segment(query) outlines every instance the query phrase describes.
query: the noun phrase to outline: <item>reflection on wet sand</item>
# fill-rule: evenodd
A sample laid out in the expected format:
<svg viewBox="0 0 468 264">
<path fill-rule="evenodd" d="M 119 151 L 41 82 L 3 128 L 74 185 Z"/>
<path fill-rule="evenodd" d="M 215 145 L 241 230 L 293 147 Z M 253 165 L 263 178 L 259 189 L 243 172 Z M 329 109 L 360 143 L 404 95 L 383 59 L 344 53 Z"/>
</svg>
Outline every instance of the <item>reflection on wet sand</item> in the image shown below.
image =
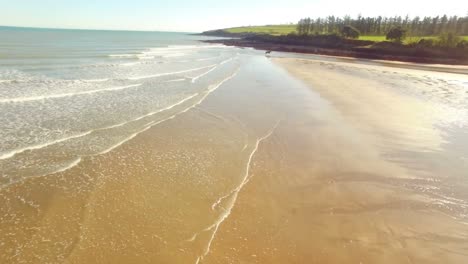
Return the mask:
<svg viewBox="0 0 468 264">
<path fill-rule="evenodd" d="M 431 85 L 421 84 L 402 87 L 401 78 L 409 78 L 408 83 L 423 81 L 424 75 L 436 77 L 435 73 L 401 69 L 395 73 L 387 68 L 344 63 L 288 59 L 269 60 L 255 55 L 241 55 L 239 72 L 189 109 L 136 135 L 133 139 L 101 155 L 84 157 L 79 165 L 56 174 L 28 179 L 0 190 L 0 262 L 5 263 L 464 263 L 468 260 L 467 177 L 466 148 L 459 147 L 468 137 L 464 134 L 466 111 L 462 102 L 450 104 L 433 94 L 424 96 L 419 93 Z M 453 75 L 436 76 L 443 80 L 452 82 Z M 464 89 L 462 85 L 454 84 L 455 89 Z"/>
</svg>

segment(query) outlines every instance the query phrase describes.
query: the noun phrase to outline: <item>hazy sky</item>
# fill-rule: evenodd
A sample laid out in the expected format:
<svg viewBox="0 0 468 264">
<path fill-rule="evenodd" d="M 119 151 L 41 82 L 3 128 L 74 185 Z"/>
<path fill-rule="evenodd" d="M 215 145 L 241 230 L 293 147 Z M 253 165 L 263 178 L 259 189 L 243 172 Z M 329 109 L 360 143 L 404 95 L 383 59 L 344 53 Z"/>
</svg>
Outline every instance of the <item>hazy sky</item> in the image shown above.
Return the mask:
<svg viewBox="0 0 468 264">
<path fill-rule="evenodd" d="M 0 25 L 43 27 L 64 28 L 111 29 L 153 30 L 194 32 L 235 26 L 286 23 L 295 22 L 303 17 L 312 17 L 332 15 L 342 16 L 347 14 L 354 16 L 360 13 L 365 16 L 392 15 L 437 15 L 442 14 L 463 16 L 468 14 L 468 0 L 398 0 L 386 1 L 364 0 L 345 1 L 331 0 L 231 0 L 226 2 L 218 0 L 171 0 L 72 0 L 0 0 Z"/>
</svg>

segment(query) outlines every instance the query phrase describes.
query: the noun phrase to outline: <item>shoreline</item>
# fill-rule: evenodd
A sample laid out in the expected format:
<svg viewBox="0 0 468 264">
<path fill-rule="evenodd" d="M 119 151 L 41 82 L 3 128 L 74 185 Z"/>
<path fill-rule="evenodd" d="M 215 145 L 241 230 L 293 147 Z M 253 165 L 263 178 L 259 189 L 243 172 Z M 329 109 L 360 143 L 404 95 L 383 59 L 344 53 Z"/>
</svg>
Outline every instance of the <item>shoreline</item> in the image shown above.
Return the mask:
<svg viewBox="0 0 468 264">
<path fill-rule="evenodd" d="M 311 263 L 403 263 L 409 260 L 414 263 L 466 263 L 465 251 L 468 241 L 465 208 L 468 195 L 465 177 L 468 166 L 454 157 L 466 156 L 468 137 L 441 138 L 453 132 L 452 128 L 442 135 L 434 125 L 434 120 L 466 124 L 468 113 L 455 121 L 445 107 L 438 107 L 429 99 L 438 98 L 448 107 L 466 105 L 468 94 L 462 89 L 463 94 L 442 93 L 446 87 L 463 88 L 468 76 L 392 68 L 381 66 L 302 58 L 267 58 L 258 52 L 222 49 L 237 58 L 198 79 L 200 96 L 154 116 L 142 124 L 154 124 L 122 143 L 97 156 L 86 156 L 73 168 L 40 177 L 31 177 L 18 184 L 0 190 L 0 213 L 5 216 L 0 223 L 0 242 L 6 249 L 0 253 L 0 262 L 135 263 Z M 450 140 L 456 144 L 463 154 L 440 148 Z M 419 101 L 416 94 L 404 94 L 409 89 L 428 93 L 425 100 Z M 188 82 L 168 89 L 173 90 L 188 86 Z M 148 89 L 156 90 L 152 82 Z"/>
<path fill-rule="evenodd" d="M 289 52 L 279 52 L 274 54 L 269 58 L 295 58 L 299 60 L 309 60 L 329 62 L 335 62 L 352 64 L 357 65 L 377 66 L 384 67 L 384 66 L 399 69 L 419 70 L 446 73 L 468 75 L 468 66 L 462 65 L 435 64 L 423 63 L 408 62 L 388 60 L 377 60 L 361 58 L 328 55 L 316 54 L 312 54 Z"/>
<path fill-rule="evenodd" d="M 228 46 L 233 46 L 241 48 L 253 48 L 259 50 L 294 53 L 309 54 L 332 56 L 351 58 L 376 60 L 380 60 L 388 62 L 403 62 L 427 64 L 455 65 L 460 66 L 468 66 L 468 60 L 460 60 L 447 58 L 425 57 L 419 57 L 387 54 L 377 53 L 377 50 L 357 47 L 353 49 L 327 48 L 313 46 L 309 46 L 286 44 L 280 44 L 258 41 L 250 41 L 242 38 L 236 39 L 229 39 L 200 40 L 204 43 L 217 44 L 222 44 Z"/>
<path fill-rule="evenodd" d="M 271 58 L 272 63 L 299 82 L 314 96 L 318 95 L 322 99 L 301 105 L 299 99 L 294 102 L 302 111 L 285 122 L 256 154 L 252 175 L 240 194 L 228 220 L 216 234 L 224 239 L 214 244 L 209 262 L 225 258 L 240 259 L 244 262 L 271 263 L 285 263 L 289 262 L 306 263 L 312 260 L 318 263 L 403 263 L 407 261 L 414 263 L 464 263 L 465 258 L 461 253 L 468 242 L 461 236 L 467 232 L 463 218 L 454 221 L 453 215 L 463 215 L 463 205 L 445 209 L 435 206 L 434 202 L 441 193 L 432 192 L 447 183 L 443 176 L 452 166 L 443 164 L 449 152 L 440 148 L 445 140 L 433 125 L 436 119 L 444 119 L 444 115 L 434 115 L 431 102 L 422 102 L 397 89 L 390 81 L 405 76 L 415 81 L 424 79 L 427 73 L 404 69 L 391 72 L 383 67 L 324 61 L 309 61 L 298 58 Z M 235 246 L 241 233 L 247 246 L 233 252 L 225 249 Z M 463 173 L 463 164 L 457 164 L 456 171 Z M 439 151 L 445 153 L 440 157 L 430 155 Z M 431 88 L 421 82 L 416 88 Z M 411 152 L 411 157 L 405 157 L 405 152 Z M 290 89 L 302 89 L 291 85 Z M 294 132 L 284 127 L 293 127 Z M 393 155 L 402 159 L 392 159 Z"/>
</svg>

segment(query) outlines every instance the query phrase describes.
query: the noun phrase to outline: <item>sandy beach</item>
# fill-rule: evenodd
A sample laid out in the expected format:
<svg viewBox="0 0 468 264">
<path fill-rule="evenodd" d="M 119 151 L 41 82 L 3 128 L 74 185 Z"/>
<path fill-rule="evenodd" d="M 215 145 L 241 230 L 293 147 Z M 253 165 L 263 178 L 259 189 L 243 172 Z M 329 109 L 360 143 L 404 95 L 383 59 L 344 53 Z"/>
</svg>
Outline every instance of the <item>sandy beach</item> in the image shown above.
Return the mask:
<svg viewBox="0 0 468 264">
<path fill-rule="evenodd" d="M 266 58 L 257 52 L 238 54 L 226 75 L 212 77 L 208 92 L 202 92 L 159 115 L 148 128 L 121 144 L 98 155 L 85 156 L 72 168 L 43 176 L 28 178 L 0 189 L 0 263 L 461 263 L 468 262 L 468 123 L 468 76 L 459 74 L 306 58 Z"/>
</svg>

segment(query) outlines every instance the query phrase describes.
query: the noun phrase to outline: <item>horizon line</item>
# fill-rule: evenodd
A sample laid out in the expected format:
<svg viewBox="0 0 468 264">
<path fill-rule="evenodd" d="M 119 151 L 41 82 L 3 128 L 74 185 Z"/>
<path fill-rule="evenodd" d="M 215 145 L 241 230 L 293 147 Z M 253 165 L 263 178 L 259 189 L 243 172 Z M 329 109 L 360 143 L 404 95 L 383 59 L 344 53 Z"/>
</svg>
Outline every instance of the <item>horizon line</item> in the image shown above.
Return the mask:
<svg viewBox="0 0 468 264">
<path fill-rule="evenodd" d="M 54 30 L 73 30 L 94 31 L 115 31 L 136 32 L 154 32 L 175 33 L 187 33 L 191 34 L 196 33 L 200 33 L 203 31 L 192 31 L 194 32 L 186 31 L 179 31 L 159 30 L 155 29 L 155 30 L 132 29 L 106 29 L 84 28 L 72 28 L 52 27 L 30 26 L 24 26 L 4 25 L 0 24 L 0 28 L 14 28 L 33 29 Z"/>
</svg>

